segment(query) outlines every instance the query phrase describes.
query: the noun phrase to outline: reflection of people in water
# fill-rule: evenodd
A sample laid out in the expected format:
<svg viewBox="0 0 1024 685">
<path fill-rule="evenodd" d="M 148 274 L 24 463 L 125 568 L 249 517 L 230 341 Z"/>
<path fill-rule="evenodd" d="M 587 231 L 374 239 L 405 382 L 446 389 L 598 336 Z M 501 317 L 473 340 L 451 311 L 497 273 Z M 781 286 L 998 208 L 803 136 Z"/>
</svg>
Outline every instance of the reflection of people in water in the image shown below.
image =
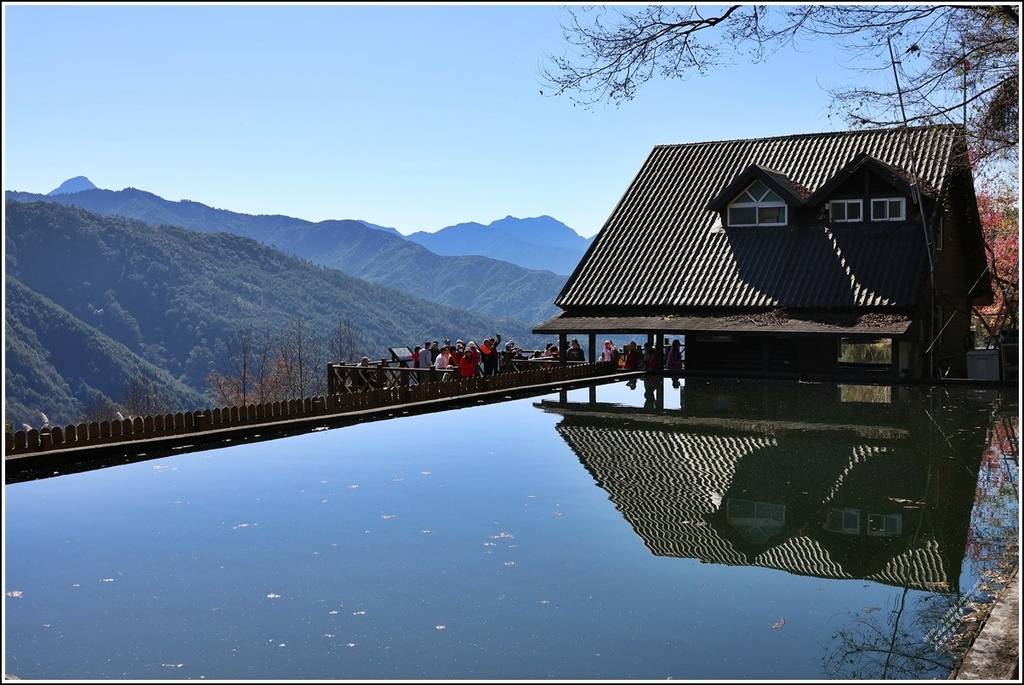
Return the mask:
<svg viewBox="0 0 1024 685">
<path fill-rule="evenodd" d="M 656 407 L 656 394 L 658 386 L 660 382 L 660 376 L 655 374 L 644 374 L 644 391 L 645 403 L 644 407 L 647 409 L 651 409 Z"/>
</svg>

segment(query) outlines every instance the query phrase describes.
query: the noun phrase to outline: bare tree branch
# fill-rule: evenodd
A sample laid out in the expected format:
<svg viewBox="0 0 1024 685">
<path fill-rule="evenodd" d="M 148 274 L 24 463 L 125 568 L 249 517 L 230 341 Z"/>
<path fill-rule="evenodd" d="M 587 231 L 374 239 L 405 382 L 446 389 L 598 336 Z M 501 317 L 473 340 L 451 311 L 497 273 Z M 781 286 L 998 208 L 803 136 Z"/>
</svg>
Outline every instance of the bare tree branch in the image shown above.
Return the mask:
<svg viewBox="0 0 1024 685">
<path fill-rule="evenodd" d="M 1019 139 L 1019 8 L 1015 5 L 919 4 L 897 5 L 840 5 L 785 6 L 747 5 L 714 6 L 688 5 L 633 6 L 614 8 L 580 7 L 568 9 L 570 22 L 561 26 L 570 50 L 562 56 L 548 55 L 549 66 L 540 71 L 553 96 L 567 96 L 577 105 L 591 107 L 603 102 L 617 105 L 634 99 L 640 86 L 655 77 L 685 80 L 695 75 L 704 76 L 739 59 L 760 63 L 785 46 L 796 46 L 801 39 L 830 40 L 847 57 L 846 68 L 878 78 L 896 67 L 899 83 L 886 90 L 860 88 L 832 89 L 833 109 L 854 126 L 902 125 L 901 95 L 907 111 L 908 124 L 963 119 L 982 157 L 1014 157 Z M 890 62 L 889 45 L 900 54 L 896 65 Z"/>
</svg>

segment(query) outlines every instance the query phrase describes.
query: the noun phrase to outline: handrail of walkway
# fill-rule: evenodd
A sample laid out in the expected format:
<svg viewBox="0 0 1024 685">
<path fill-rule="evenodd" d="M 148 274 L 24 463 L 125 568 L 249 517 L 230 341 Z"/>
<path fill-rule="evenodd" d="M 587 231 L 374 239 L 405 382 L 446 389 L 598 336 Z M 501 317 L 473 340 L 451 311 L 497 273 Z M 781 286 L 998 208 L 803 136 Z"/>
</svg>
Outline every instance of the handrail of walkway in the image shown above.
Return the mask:
<svg viewBox="0 0 1024 685">
<path fill-rule="evenodd" d="M 366 410 L 456 397 L 471 394 L 567 380 L 575 380 L 615 372 L 598 364 L 584 363 L 565 365 L 555 363 L 546 367 L 486 376 L 381 389 L 370 389 L 355 393 L 310 397 L 294 400 L 192 411 L 108 421 L 82 423 L 57 427 L 5 433 L 5 460 L 20 457 L 64 450 L 159 438 L 163 438 L 308 418 L 335 415 Z"/>
</svg>

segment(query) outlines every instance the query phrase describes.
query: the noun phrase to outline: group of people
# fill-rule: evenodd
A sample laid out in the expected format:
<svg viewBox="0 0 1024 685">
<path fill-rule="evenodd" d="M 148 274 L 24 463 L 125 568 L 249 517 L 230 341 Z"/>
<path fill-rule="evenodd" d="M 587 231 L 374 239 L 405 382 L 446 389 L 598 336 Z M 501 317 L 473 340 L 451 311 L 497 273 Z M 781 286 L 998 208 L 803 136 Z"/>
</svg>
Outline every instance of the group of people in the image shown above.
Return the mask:
<svg viewBox="0 0 1024 685">
<path fill-rule="evenodd" d="M 503 358 L 505 364 L 518 360 L 536 359 L 549 359 L 554 363 L 561 357 L 558 345 L 547 343 L 544 350 L 524 351 L 511 339 L 501 348 L 502 335 L 487 336 L 479 345 L 474 340 L 464 344 L 463 340 L 426 341 L 412 350 L 412 367 L 420 369 L 430 369 L 449 372 L 448 378 L 457 374 L 461 378 L 496 375 L 501 370 Z M 631 341 L 620 350 L 611 340 L 605 340 L 596 362 L 624 370 L 655 370 L 678 371 L 682 369 L 682 345 L 678 338 L 663 349 L 648 341 L 641 346 Z M 586 355 L 578 340 L 573 338 L 563 354 L 567 362 L 586 362 Z M 372 365 L 368 357 L 363 357 L 359 365 L 366 367 Z"/>
<path fill-rule="evenodd" d="M 413 366 L 417 368 L 451 369 L 458 368 L 462 377 L 481 375 L 487 376 L 498 373 L 502 355 L 507 360 L 546 358 L 558 359 L 560 355 L 559 346 L 549 342 L 543 351 L 537 350 L 531 353 L 523 350 L 510 340 L 504 346 L 504 355 L 500 354 L 501 334 L 483 339 L 479 347 L 473 340 L 466 343 L 458 339 L 454 345 L 449 340 L 428 342 L 416 346 L 413 352 Z M 680 339 L 675 339 L 664 349 L 648 341 L 641 346 L 631 341 L 620 350 L 611 340 L 605 340 L 597 361 L 625 370 L 649 369 L 654 370 L 678 371 L 682 369 L 682 345 Z M 577 338 L 573 338 L 565 351 L 565 360 L 572 362 L 586 362 L 586 355 Z"/>
<path fill-rule="evenodd" d="M 565 351 L 565 360 L 573 362 L 579 362 L 586 361 L 586 356 L 584 351 L 580 345 L 578 339 L 574 338 L 570 343 L 569 347 Z M 558 346 L 552 343 L 547 343 L 543 352 L 535 352 L 534 357 L 546 357 L 554 359 L 558 359 L 560 354 L 560 350 Z"/>
<path fill-rule="evenodd" d="M 502 347 L 502 338 L 499 333 L 486 338 L 478 345 L 473 340 L 466 343 L 457 339 L 453 345 L 450 340 L 426 342 L 415 347 L 412 354 L 412 366 L 416 368 L 433 368 L 439 370 L 459 369 L 459 377 L 465 378 L 477 375 L 489 376 L 499 373 L 503 365 L 518 360 L 550 358 L 554 361 L 558 359 L 560 352 L 558 346 L 552 343 L 547 343 L 543 351 L 539 350 L 528 351 L 523 349 L 512 340 L 507 341 Z M 567 361 L 586 361 L 586 356 L 577 339 L 573 339 L 565 354 Z"/>
<path fill-rule="evenodd" d="M 488 376 L 497 374 L 499 369 L 499 350 L 498 346 L 501 342 L 501 334 L 496 334 L 484 339 L 479 345 L 474 341 L 464 342 L 458 339 L 453 345 L 450 340 L 444 340 L 442 344 L 437 341 L 425 341 L 423 345 L 416 345 L 413 351 L 412 364 L 414 368 L 444 370 L 452 370 L 457 369 L 461 378 L 469 378 L 479 375 Z M 514 345 L 514 341 L 509 341 L 509 345 Z"/>
<path fill-rule="evenodd" d="M 608 364 L 623 370 L 657 370 L 678 371 L 682 369 L 682 345 L 680 339 L 675 339 L 663 354 L 661 349 L 649 341 L 644 343 L 642 347 L 638 346 L 636 342 L 629 342 L 620 351 L 611 340 L 605 340 L 603 346 L 599 361 L 604 364 Z"/>
</svg>

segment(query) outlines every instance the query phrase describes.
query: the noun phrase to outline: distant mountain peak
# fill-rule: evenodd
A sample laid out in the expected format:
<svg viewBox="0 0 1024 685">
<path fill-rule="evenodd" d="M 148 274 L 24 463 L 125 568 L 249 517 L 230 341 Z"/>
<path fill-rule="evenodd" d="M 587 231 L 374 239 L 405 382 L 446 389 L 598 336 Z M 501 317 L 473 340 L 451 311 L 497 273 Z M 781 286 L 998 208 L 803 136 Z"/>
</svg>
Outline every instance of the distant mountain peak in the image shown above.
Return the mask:
<svg viewBox="0 0 1024 685">
<path fill-rule="evenodd" d="M 86 176 L 78 176 L 73 178 L 69 179 L 64 182 L 57 188 L 47 194 L 49 196 L 61 194 L 71 194 L 87 190 L 98 189 Z"/>
</svg>

